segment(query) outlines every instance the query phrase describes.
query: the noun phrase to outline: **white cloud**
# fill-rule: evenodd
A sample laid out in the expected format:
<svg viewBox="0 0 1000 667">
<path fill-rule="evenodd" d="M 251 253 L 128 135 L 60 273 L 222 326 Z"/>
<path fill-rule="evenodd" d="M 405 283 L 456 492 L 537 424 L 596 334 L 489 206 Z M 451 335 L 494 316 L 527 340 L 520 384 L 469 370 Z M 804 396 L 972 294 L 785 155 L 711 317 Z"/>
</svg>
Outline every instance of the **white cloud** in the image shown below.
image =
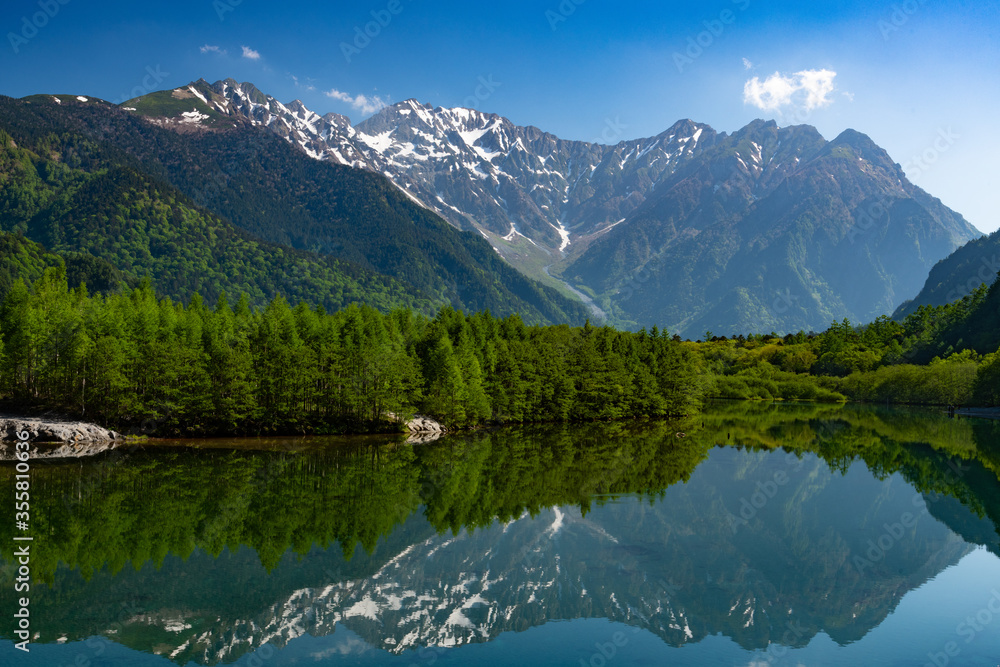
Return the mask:
<svg viewBox="0 0 1000 667">
<path fill-rule="evenodd" d="M 744 57 L 742 60 L 745 70 L 749 70 L 753 68 L 753 63 L 748 59 Z"/>
<path fill-rule="evenodd" d="M 290 75 L 293 80 L 295 87 L 304 89 L 311 92 L 316 90 L 315 86 L 311 83 L 312 79 L 308 78 L 306 79 L 306 83 L 300 83 L 298 77 L 294 75 Z"/>
<path fill-rule="evenodd" d="M 789 75 L 783 75 L 777 72 L 762 81 L 757 77 L 748 80 L 744 87 L 744 102 L 765 111 L 780 111 L 783 107 L 794 106 L 808 111 L 827 106 L 833 102 L 830 96 L 834 89 L 834 80 L 836 72 L 825 69 L 820 70 L 805 70 Z"/>
<path fill-rule="evenodd" d="M 223 55 L 227 54 L 226 50 L 216 45 L 210 45 L 206 44 L 199 49 L 202 54 L 209 53 L 215 53 Z"/>
<path fill-rule="evenodd" d="M 345 102 L 365 115 L 374 113 L 387 106 L 387 102 L 378 96 L 368 96 L 361 94 L 353 97 L 349 94 L 336 89 L 332 89 L 324 94 L 333 99 Z"/>
<path fill-rule="evenodd" d="M 254 61 L 258 60 L 262 57 L 259 52 L 250 48 L 246 46 L 242 46 L 242 55 L 243 57 Z"/>
</svg>

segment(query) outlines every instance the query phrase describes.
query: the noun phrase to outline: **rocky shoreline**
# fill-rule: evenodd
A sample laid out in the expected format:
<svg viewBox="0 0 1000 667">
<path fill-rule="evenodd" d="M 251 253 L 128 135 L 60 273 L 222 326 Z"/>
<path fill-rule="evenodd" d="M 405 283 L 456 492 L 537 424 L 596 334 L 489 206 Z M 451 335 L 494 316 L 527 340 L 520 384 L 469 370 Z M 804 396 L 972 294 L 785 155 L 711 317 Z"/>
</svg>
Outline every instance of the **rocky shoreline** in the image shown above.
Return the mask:
<svg viewBox="0 0 1000 667">
<path fill-rule="evenodd" d="M 90 423 L 55 416 L 29 417 L 0 414 L 0 461 L 15 460 L 17 436 L 18 432 L 27 432 L 32 445 L 31 458 L 37 459 L 79 458 L 91 456 L 112 450 L 126 442 L 126 436 Z M 406 443 L 421 444 L 435 441 L 446 434 L 446 430 L 438 421 L 425 416 L 417 415 L 403 424 L 408 436 Z"/>
<path fill-rule="evenodd" d="M 89 456 L 113 449 L 124 441 L 124 436 L 114 431 L 88 423 L 75 420 L 55 417 L 28 417 L 0 415 L 0 460 L 14 460 L 18 432 L 27 432 L 32 445 L 31 458 L 73 458 Z"/>
<path fill-rule="evenodd" d="M 428 417 L 417 415 L 406 422 L 404 426 L 409 435 L 406 442 L 409 444 L 422 444 L 432 442 L 438 439 L 444 435 L 446 430 L 440 423 Z"/>
</svg>

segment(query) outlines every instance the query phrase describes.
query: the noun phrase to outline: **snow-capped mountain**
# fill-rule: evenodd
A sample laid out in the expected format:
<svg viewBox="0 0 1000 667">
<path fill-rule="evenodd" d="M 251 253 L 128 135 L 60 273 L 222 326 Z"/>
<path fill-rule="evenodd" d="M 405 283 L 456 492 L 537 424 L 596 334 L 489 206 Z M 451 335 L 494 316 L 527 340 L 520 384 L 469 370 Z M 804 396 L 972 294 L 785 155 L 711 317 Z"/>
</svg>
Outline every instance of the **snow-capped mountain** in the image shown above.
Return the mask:
<svg viewBox="0 0 1000 667">
<path fill-rule="evenodd" d="M 711 330 L 727 334 L 821 330 L 835 320 L 870 321 L 891 311 L 920 289 L 932 265 L 980 233 L 959 215 L 907 180 L 901 168 L 867 136 L 850 129 L 828 142 L 811 126 L 778 127 L 774 122 L 755 121 L 731 135 L 685 119 L 655 137 L 622 141 L 614 145 L 564 140 L 533 127 L 518 126 L 502 116 L 464 108 L 436 108 L 409 100 L 387 107 L 354 127 L 339 114 L 317 115 L 298 101 L 284 105 L 248 84 L 228 79 L 211 84 L 203 81 L 125 102 L 125 108 L 185 131 L 241 122 L 268 128 L 314 158 L 378 172 L 414 200 L 461 229 L 478 230 L 503 257 L 522 272 L 588 304 L 593 314 L 625 327 L 658 326 L 686 336 Z"/>
<path fill-rule="evenodd" d="M 790 462 L 784 456 L 726 450 L 714 456 L 721 464 L 705 467 L 654 504 L 637 497 L 622 497 L 584 512 L 576 506 L 557 506 L 484 527 L 437 533 L 419 511 L 383 543 L 385 551 L 377 556 L 355 555 L 362 563 L 345 560 L 338 547 L 284 560 L 276 572 L 265 574 L 249 550 L 216 559 L 204 553 L 126 577 L 142 577 L 146 588 L 162 578 L 182 592 L 187 585 L 174 582 L 181 573 L 241 582 L 272 576 L 290 585 L 264 606 L 237 612 L 219 609 L 187 590 L 167 603 L 148 601 L 142 615 L 128 620 L 130 638 L 139 626 L 161 628 L 161 652 L 179 664 L 227 664 L 266 644 L 281 648 L 301 636 L 328 637 L 344 627 L 370 646 L 399 656 L 496 640 L 503 633 L 523 631 L 556 620 L 603 618 L 654 634 L 673 647 L 685 646 L 720 632 L 748 650 L 764 650 L 773 643 L 803 645 L 822 632 L 841 645 L 859 640 L 883 621 L 903 597 L 976 548 L 930 515 L 883 556 L 868 563 L 869 540 L 915 506 L 912 487 L 897 477 L 878 481 L 862 466 L 851 467 L 843 480 L 818 456 Z M 764 479 L 771 479 L 780 470 L 790 481 L 752 517 L 741 507 Z M 872 512 L 860 528 L 855 518 L 862 507 Z M 958 516 L 966 516 L 957 501 L 948 501 Z M 107 594 L 98 605 L 118 605 Z M 790 641 L 787 628 L 796 627 L 797 633 Z"/>
<path fill-rule="evenodd" d="M 355 146 L 353 138 L 356 133 L 347 117 L 330 112 L 322 116 L 308 109 L 298 100 L 285 104 L 263 93 L 250 83 L 238 83 L 230 78 L 213 84 L 200 80 L 176 89 L 155 93 L 123 103 L 123 108 L 139 111 L 159 124 L 177 127 L 194 126 L 203 129 L 215 128 L 223 118 L 243 120 L 257 126 L 263 126 L 297 146 L 314 158 L 362 168 L 373 168 Z M 189 104 L 192 109 L 175 113 Z"/>
<path fill-rule="evenodd" d="M 610 230 L 642 204 L 651 188 L 685 161 L 716 141 L 716 133 L 710 127 L 684 119 L 654 138 L 624 141 L 612 146 L 580 141 L 567 141 L 533 127 L 521 127 L 500 116 L 462 108 L 434 108 L 411 99 L 385 108 L 353 128 L 346 117 L 331 113 L 320 116 L 296 100 L 286 105 L 249 84 L 227 79 L 210 85 L 202 79 L 186 86 L 139 98 L 148 101 L 145 108 L 133 99 L 122 106 L 138 109 L 164 123 L 210 127 L 221 117 L 239 118 L 277 133 L 313 157 L 382 173 L 415 199 L 461 229 L 478 229 L 505 255 L 509 244 L 522 240 L 558 259 L 578 239 L 588 239 Z M 165 95 L 173 101 L 188 100 L 192 109 L 179 113 L 177 104 L 148 106 L 149 98 Z"/>
<path fill-rule="evenodd" d="M 503 117 L 474 110 L 434 108 L 409 100 L 385 109 L 357 126 L 357 138 L 366 145 L 368 158 L 401 185 L 453 223 L 464 228 L 471 226 L 513 242 L 519 236 L 548 250 L 566 252 L 575 238 L 602 233 L 622 220 L 643 202 L 647 192 L 665 175 L 714 139 L 716 133 L 706 126 L 683 120 L 657 137 L 622 142 L 614 146 L 564 140 L 533 127 L 518 127 Z"/>
</svg>

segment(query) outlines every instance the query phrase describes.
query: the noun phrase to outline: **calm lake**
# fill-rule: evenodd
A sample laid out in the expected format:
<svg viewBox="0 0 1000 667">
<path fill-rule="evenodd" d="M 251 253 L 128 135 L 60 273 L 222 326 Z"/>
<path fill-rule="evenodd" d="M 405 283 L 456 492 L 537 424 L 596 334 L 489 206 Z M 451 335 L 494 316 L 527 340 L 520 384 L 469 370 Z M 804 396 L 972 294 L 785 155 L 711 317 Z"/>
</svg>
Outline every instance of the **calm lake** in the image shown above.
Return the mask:
<svg viewBox="0 0 1000 667">
<path fill-rule="evenodd" d="M 711 405 L 703 416 L 682 423 L 622 424 L 511 429 L 447 437 L 432 443 L 407 444 L 400 438 L 322 438 L 165 443 L 128 449 L 81 461 L 35 462 L 32 472 L 31 652 L 14 650 L 12 615 L 15 606 L 12 520 L 0 525 L 1 664 L 50 667 L 208 665 L 710 665 L 999 665 L 1000 652 L 1000 423 L 948 418 L 934 411 L 818 405 Z M 0 464 L 1 497 L 12 503 L 14 468 Z"/>
</svg>

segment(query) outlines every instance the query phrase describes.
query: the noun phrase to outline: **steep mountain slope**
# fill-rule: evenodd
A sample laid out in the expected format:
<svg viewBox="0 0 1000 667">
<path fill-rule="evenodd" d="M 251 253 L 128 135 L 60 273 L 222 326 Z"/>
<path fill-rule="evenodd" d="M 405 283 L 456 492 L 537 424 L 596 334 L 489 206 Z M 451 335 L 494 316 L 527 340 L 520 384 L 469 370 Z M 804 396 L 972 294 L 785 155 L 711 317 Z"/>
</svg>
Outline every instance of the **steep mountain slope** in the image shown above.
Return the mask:
<svg viewBox="0 0 1000 667">
<path fill-rule="evenodd" d="M 563 140 L 532 127 L 519 127 L 499 116 L 466 109 L 437 109 L 409 100 L 380 112 L 357 126 L 357 138 L 366 145 L 370 161 L 408 179 L 398 183 L 432 206 L 440 207 L 442 215 L 460 227 L 475 226 L 511 242 L 518 234 L 550 249 L 567 250 L 573 234 L 583 236 L 602 232 L 636 209 L 651 186 L 699 148 L 714 141 L 714 130 L 685 120 L 655 138 L 621 142 L 615 146 Z"/>
<path fill-rule="evenodd" d="M 249 84 L 228 79 L 211 84 L 201 80 L 173 90 L 156 92 L 124 103 L 123 107 L 150 118 L 154 123 L 186 132 L 229 126 L 241 120 L 269 129 L 314 158 L 386 174 L 404 192 L 461 229 L 477 229 L 506 258 L 531 277 L 560 286 L 544 269 L 580 244 L 608 230 L 636 209 L 656 182 L 716 140 L 712 128 L 685 120 L 656 137 L 621 142 L 614 146 L 562 139 L 533 127 L 518 127 L 505 118 L 473 110 L 433 108 L 411 99 L 386 108 L 354 128 L 344 116 L 312 113 L 298 100 L 286 105 Z"/>
<path fill-rule="evenodd" d="M 351 264 L 261 242 L 194 204 L 172 187 L 128 166 L 118 166 L 95 158 L 96 151 L 81 135 L 45 136 L 35 142 L 13 131 L 0 151 L 0 219 L 3 231 L 20 233 L 66 257 L 69 283 L 86 282 L 93 289 L 114 289 L 121 283 L 134 284 L 147 275 L 159 293 L 186 302 L 196 291 L 211 304 L 224 290 L 232 295 L 247 294 L 253 305 L 262 306 L 279 294 L 293 301 L 306 300 L 336 309 L 360 300 L 385 310 L 402 304 L 428 311 L 432 303 L 407 285 Z M 40 269 L 21 262 L 11 280 L 18 277 L 31 281 Z M 101 165 L 92 171 L 80 167 Z"/>
<path fill-rule="evenodd" d="M 601 303 L 624 319 L 644 326 L 656 322 L 684 335 L 697 336 L 708 329 L 726 335 L 756 331 L 824 330 L 831 320 L 868 321 L 892 310 L 908 294 L 913 293 L 935 261 L 979 233 L 957 214 L 905 180 L 902 170 L 866 136 L 850 130 L 828 143 L 810 126 L 779 128 L 772 122 L 757 121 L 701 154 L 665 180 L 630 219 L 593 244 L 564 270 L 564 276 L 602 296 Z"/>
<path fill-rule="evenodd" d="M 430 208 L 460 228 L 477 228 L 500 237 L 525 236 L 548 248 L 568 247 L 566 231 L 580 236 L 597 233 L 626 216 L 642 202 L 643 194 L 662 176 L 715 140 L 715 131 L 704 125 L 682 120 L 657 137 L 622 142 L 614 146 L 562 139 L 533 127 L 519 127 L 500 116 L 467 109 L 434 108 L 411 99 L 383 109 L 354 128 L 346 117 L 331 113 L 320 117 L 297 100 L 286 105 L 249 84 L 228 79 L 211 84 L 201 80 L 175 90 L 155 92 L 123 104 L 159 124 L 180 129 L 217 127 L 240 119 L 266 127 L 313 157 L 384 173 Z"/>
<path fill-rule="evenodd" d="M 119 169 L 148 181 L 149 186 L 173 191 L 201 216 L 220 217 L 264 240 L 299 248 L 312 263 L 330 264 L 333 260 L 316 257 L 314 250 L 358 265 L 366 276 L 388 275 L 394 290 L 471 310 L 490 310 L 497 314 L 520 313 L 529 321 L 581 322 L 586 314 L 583 306 L 531 281 L 509 266 L 476 234 L 460 232 L 424 208 L 417 206 L 382 176 L 311 159 L 269 132 L 263 132 L 244 119 L 213 118 L 215 125 L 198 125 L 202 130 L 179 132 L 155 127 L 130 113 L 99 102 L 57 101 L 48 95 L 22 100 L 0 100 L 0 122 L 19 143 L 36 142 L 39 154 L 72 157 L 80 168 L 92 172 Z M 380 299 L 380 305 L 411 304 L 412 298 Z M 309 300 L 326 303 L 325 289 L 318 287 Z M 234 266 L 229 275 L 234 277 L 242 272 Z"/>
<path fill-rule="evenodd" d="M 914 363 L 928 363 L 934 356 L 946 357 L 953 353 L 970 349 L 984 356 L 1000 350 L 1000 281 L 994 281 L 990 287 L 982 284 L 968 295 L 957 301 L 941 306 L 920 306 L 913 315 L 925 331 L 913 357 Z"/>
<path fill-rule="evenodd" d="M 354 127 L 336 113 L 320 117 L 298 101 L 285 105 L 248 84 L 229 79 L 212 84 L 202 81 L 125 103 L 158 123 L 186 131 L 242 121 L 266 127 L 316 159 L 342 163 L 387 175 L 401 190 L 461 229 L 477 229 L 504 257 L 527 274 L 587 301 L 597 296 L 593 312 L 625 326 L 661 325 L 688 335 L 719 331 L 823 329 L 832 319 L 868 320 L 890 311 L 919 288 L 932 264 L 979 233 L 959 216 L 909 182 L 885 152 L 864 135 L 850 130 L 828 143 L 810 126 L 780 128 L 758 120 L 730 136 L 686 120 L 654 138 L 622 141 L 613 146 L 561 139 L 532 127 L 520 127 L 499 116 L 473 110 L 433 108 L 410 99 L 386 108 Z M 186 113 L 178 113 L 180 98 L 194 104 Z"/>
<path fill-rule="evenodd" d="M 938 306 L 953 302 L 973 292 L 982 284 L 993 285 L 1000 270 L 1000 230 L 989 235 L 971 241 L 934 265 L 922 289 L 914 298 L 903 303 L 892 316 L 897 319 L 901 319 L 914 312 L 921 306 Z"/>
</svg>

